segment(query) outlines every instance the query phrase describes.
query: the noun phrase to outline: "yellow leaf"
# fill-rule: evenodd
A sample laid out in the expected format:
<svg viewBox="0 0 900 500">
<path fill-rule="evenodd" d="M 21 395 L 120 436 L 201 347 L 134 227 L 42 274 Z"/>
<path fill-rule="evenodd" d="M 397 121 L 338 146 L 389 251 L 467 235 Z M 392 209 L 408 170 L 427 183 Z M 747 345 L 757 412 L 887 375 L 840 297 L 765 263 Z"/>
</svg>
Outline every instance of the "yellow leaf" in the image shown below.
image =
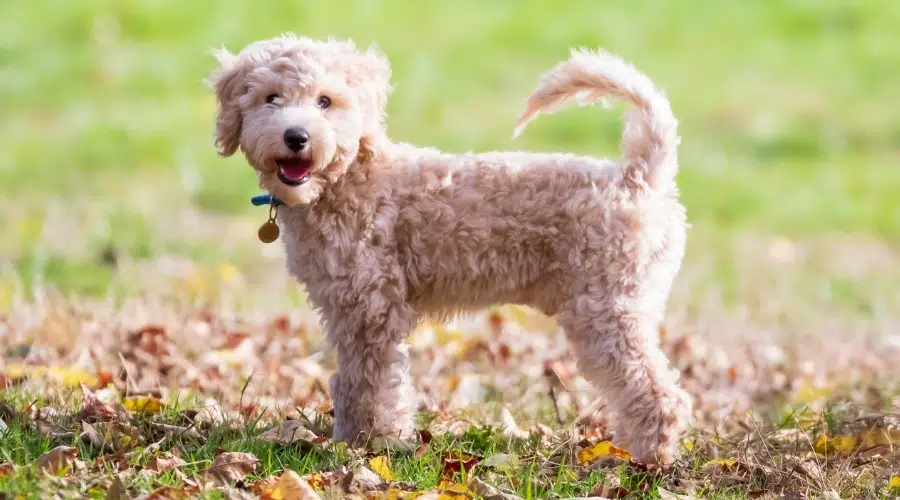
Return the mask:
<svg viewBox="0 0 900 500">
<path fill-rule="evenodd" d="M 389 466 L 388 459 L 384 456 L 377 456 L 372 458 L 369 462 L 371 469 L 381 477 L 387 481 L 391 481 L 394 476 L 392 471 Z"/>
<path fill-rule="evenodd" d="M 413 499 L 417 497 L 419 493 L 406 491 L 398 488 L 390 488 L 382 494 L 376 497 L 376 498 L 384 500 L 400 500 Z"/>
<path fill-rule="evenodd" d="M 473 498 L 475 493 L 464 484 L 451 482 L 447 481 L 441 481 L 438 486 L 439 491 L 438 496 L 438 500 L 457 500 L 461 498 Z"/>
<path fill-rule="evenodd" d="M 702 466 L 703 470 L 704 469 L 715 467 L 719 467 L 722 469 L 727 470 L 735 466 L 737 463 L 735 460 L 727 458 L 716 458 L 706 461 Z"/>
<path fill-rule="evenodd" d="M 582 465 L 589 465 L 602 458 L 616 457 L 625 461 L 631 461 L 632 457 L 628 451 L 614 446 L 610 441 L 602 441 L 590 446 L 582 449 L 578 452 L 577 457 L 579 461 Z"/>
<path fill-rule="evenodd" d="M 890 478 L 889 485 L 890 489 L 896 489 L 900 488 L 900 476 L 894 475 Z"/>
<path fill-rule="evenodd" d="M 75 387 L 82 383 L 87 386 L 91 387 L 97 385 L 99 381 L 97 377 L 82 370 L 64 367 L 53 367 L 48 370 L 50 375 L 51 376 L 59 380 L 66 386 Z"/>
<path fill-rule="evenodd" d="M 830 439 L 824 434 L 820 434 L 813 446 L 815 452 L 822 455 L 835 455 L 843 457 L 850 456 L 859 447 L 859 440 L 855 437 L 851 435 L 840 435 Z"/>
<path fill-rule="evenodd" d="M 900 429 L 894 428 L 875 427 L 861 432 L 859 438 L 860 443 L 863 448 L 870 448 L 878 446 L 893 445 L 900 443 Z"/>
<path fill-rule="evenodd" d="M 96 385 L 100 382 L 97 377 L 89 373 L 82 370 L 68 367 L 60 367 L 56 366 L 50 367 L 19 364 L 11 364 L 3 370 L 2 375 L 8 378 L 15 379 L 24 377 L 39 378 L 46 377 L 56 379 L 66 386 L 77 387 L 82 383 L 87 386 L 91 387 Z"/>
<path fill-rule="evenodd" d="M 309 484 L 305 481 L 295 472 L 291 470 L 285 470 L 274 484 L 267 485 L 262 488 L 260 497 L 265 500 L 320 500 L 320 496 L 315 492 Z"/>
<path fill-rule="evenodd" d="M 825 455 L 827 451 L 828 437 L 824 434 L 820 434 L 817 438 L 813 445 L 813 450 L 817 453 Z"/>
<path fill-rule="evenodd" d="M 151 396 L 132 396 L 124 399 L 122 403 L 125 408 L 133 412 L 146 413 L 151 413 L 155 414 L 160 412 L 166 405 L 159 399 Z"/>
<path fill-rule="evenodd" d="M 694 441 L 689 439 L 685 439 L 684 441 L 683 439 L 682 445 L 685 450 L 690 452 L 694 450 L 695 445 Z"/>
</svg>

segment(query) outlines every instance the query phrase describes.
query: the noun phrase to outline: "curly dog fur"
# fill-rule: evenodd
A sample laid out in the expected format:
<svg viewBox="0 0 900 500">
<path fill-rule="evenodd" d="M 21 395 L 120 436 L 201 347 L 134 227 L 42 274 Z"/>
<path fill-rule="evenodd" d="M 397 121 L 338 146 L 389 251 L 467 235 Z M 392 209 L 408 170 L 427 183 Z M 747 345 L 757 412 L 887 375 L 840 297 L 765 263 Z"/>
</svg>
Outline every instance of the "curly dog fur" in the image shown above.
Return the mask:
<svg viewBox="0 0 900 500">
<path fill-rule="evenodd" d="M 524 304 L 556 317 L 571 343 L 583 375 L 601 391 L 616 419 L 615 440 L 641 461 L 667 463 L 675 459 L 678 437 L 690 420 L 691 400 L 677 384 L 677 375 L 658 346 L 657 327 L 662 321 L 670 288 L 683 260 L 687 223 L 674 180 L 677 169 L 677 123 L 665 96 L 636 68 L 609 53 L 580 50 L 546 74 L 528 100 L 515 134 L 540 112 L 548 112 L 573 97 L 586 104 L 609 95 L 631 103 L 618 161 L 572 155 L 513 152 L 451 154 L 388 140 L 384 107 L 391 89 L 389 61 L 375 49 L 359 50 L 349 41 L 319 41 L 287 34 L 248 45 L 238 54 L 216 50 L 219 67 L 210 79 L 219 103 L 215 141 L 221 155 L 230 156 L 240 149 L 258 174 L 260 186 L 286 203 L 278 213 L 289 270 L 305 287 L 338 354 L 338 369 L 330 381 L 335 413 L 334 439 L 358 443 L 379 434 L 413 438 L 414 398 L 408 368 L 407 337 L 422 318 L 444 318 L 501 303 Z M 287 130 L 303 130 L 303 144 L 288 141 Z"/>
</svg>

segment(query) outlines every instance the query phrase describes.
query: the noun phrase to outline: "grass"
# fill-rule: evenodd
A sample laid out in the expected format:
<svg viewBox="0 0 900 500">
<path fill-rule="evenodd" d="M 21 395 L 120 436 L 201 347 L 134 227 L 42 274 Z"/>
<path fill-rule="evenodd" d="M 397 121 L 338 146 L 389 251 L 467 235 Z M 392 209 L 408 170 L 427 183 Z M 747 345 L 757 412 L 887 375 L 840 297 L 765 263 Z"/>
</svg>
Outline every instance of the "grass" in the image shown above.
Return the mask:
<svg viewBox="0 0 900 500">
<path fill-rule="evenodd" d="M 585 0 L 552 7 L 546 2 L 431 2 L 413 7 L 404 2 L 318 2 L 273 1 L 260 5 L 232 2 L 67 2 L 57 1 L 0 6 L 1 112 L 8 126 L 0 138 L 0 196 L 6 200 L 1 223 L 20 232 L 1 247 L 17 274 L 30 276 L 29 263 L 47 255 L 46 281 L 68 290 L 96 294 L 114 279 L 94 258 L 109 246 L 140 259 L 160 253 L 181 252 L 186 243 L 175 221 L 190 208 L 235 217 L 261 217 L 245 200 L 256 191 L 252 173 L 241 158 L 219 159 L 211 144 L 214 101 L 202 81 L 214 67 L 207 49 L 224 44 L 235 51 L 250 41 L 289 30 L 313 36 L 350 36 L 362 44 L 377 42 L 393 60 L 396 92 L 390 103 L 390 130 L 394 138 L 458 151 L 517 148 L 615 154 L 621 115 L 588 108 L 542 118 L 518 143 L 510 140 L 512 124 L 539 75 L 578 45 L 609 48 L 632 60 L 666 90 L 683 126 L 682 170 L 679 181 L 694 225 L 721 230 L 750 230 L 801 237 L 824 233 L 863 232 L 895 242 L 900 231 L 900 213 L 892 188 L 900 179 L 894 166 L 900 123 L 895 115 L 897 72 L 888 71 L 898 54 L 893 34 L 900 10 L 887 0 L 855 4 L 834 1 L 746 4 L 738 1 L 686 3 L 641 1 L 603 8 Z M 237 257 L 238 249 L 220 249 L 216 236 L 190 238 L 200 262 L 231 258 L 248 267 L 254 256 Z M 56 249 L 48 234 L 79 218 L 77 236 Z M 253 234 L 241 234 L 234 246 L 254 247 Z M 63 267 L 82 266 L 75 278 Z"/>
<path fill-rule="evenodd" d="M 516 117 L 538 78 L 574 46 L 604 47 L 632 61 L 666 91 L 682 126 L 679 184 L 693 225 L 686 260 L 672 296 L 663 342 L 696 402 L 695 448 L 665 475 L 630 465 L 576 471 L 573 481 L 562 464 L 539 469 L 551 457 L 571 457 L 587 444 L 580 434 L 602 424 L 571 429 L 590 392 L 576 376 L 561 389 L 539 373 L 545 364 L 575 368 L 558 332 L 545 319 L 504 309 L 506 330 L 498 335 L 484 315 L 416 333 L 416 384 L 442 414 L 509 406 L 526 429 L 539 422 L 555 427 L 549 442 L 511 441 L 478 426 L 496 424 L 496 414 L 478 416 L 462 435 L 437 436 L 422 458 L 390 454 L 397 481 L 435 488 L 447 449 L 488 456 L 510 451 L 523 460 L 512 481 L 493 470 L 475 474 L 526 498 L 587 495 L 599 484 L 617 484 L 635 496 L 659 497 L 658 486 L 710 498 L 742 498 L 760 489 L 820 493 L 831 490 L 857 498 L 885 496 L 897 455 L 879 448 L 831 459 L 812 446 L 820 434 L 851 433 L 860 412 L 842 410 L 848 402 L 880 415 L 895 412 L 897 326 L 900 233 L 898 85 L 900 5 L 888 0 L 633 2 L 470 0 L 421 2 L 358 0 L 237 2 L 155 0 L 0 2 L 0 182 L 0 350 L 0 400 L 10 403 L 18 415 L 0 441 L 0 462 L 15 463 L 17 474 L 0 478 L 0 491 L 35 496 L 59 487 L 103 497 L 111 474 L 76 474 L 48 482 L 26 468 L 55 444 L 76 445 L 87 464 L 100 453 L 81 441 L 74 416 L 79 398 L 38 376 L 11 376 L 15 364 L 76 368 L 95 378 L 108 371 L 118 396 L 150 388 L 172 394 L 188 387 L 230 412 L 242 408 L 244 392 L 255 402 L 322 403 L 328 396 L 314 387 L 333 366 L 301 290 L 284 275 L 280 248 L 258 244 L 254 231 L 265 215 L 246 201 L 258 188 L 243 158 L 217 158 L 212 142 L 214 101 L 203 80 L 214 68 L 208 49 L 224 44 L 234 52 L 250 41 L 289 31 L 312 36 L 352 37 L 363 46 L 375 41 L 392 60 L 396 90 L 388 106 L 392 138 L 456 151 L 518 148 L 615 155 L 623 110 L 573 109 L 540 119 L 515 143 L 510 137 Z M 365 464 L 369 456 L 280 447 L 257 440 L 264 427 L 240 419 L 238 431 L 209 427 L 205 446 L 166 442 L 184 452 L 184 474 L 123 476 L 131 494 L 184 483 L 214 460 L 217 448 L 253 453 L 262 462 L 248 482 L 291 468 L 302 474 Z M 27 408 L 34 401 L 61 410 L 61 424 L 77 431 L 63 444 L 41 437 Z M 165 324 L 165 350 L 148 358 L 136 352 L 149 347 L 128 336 L 150 324 Z M 136 423 L 151 438 L 153 422 L 175 421 L 185 409 L 177 405 Z M 712 473 L 703 465 L 718 455 L 744 464 Z M 248 332 L 251 354 L 226 343 Z M 496 363 L 501 347 L 521 374 Z M 802 430 L 790 443 L 782 442 L 783 427 Z M 794 416 L 808 406 L 815 417 L 798 424 Z"/>
</svg>

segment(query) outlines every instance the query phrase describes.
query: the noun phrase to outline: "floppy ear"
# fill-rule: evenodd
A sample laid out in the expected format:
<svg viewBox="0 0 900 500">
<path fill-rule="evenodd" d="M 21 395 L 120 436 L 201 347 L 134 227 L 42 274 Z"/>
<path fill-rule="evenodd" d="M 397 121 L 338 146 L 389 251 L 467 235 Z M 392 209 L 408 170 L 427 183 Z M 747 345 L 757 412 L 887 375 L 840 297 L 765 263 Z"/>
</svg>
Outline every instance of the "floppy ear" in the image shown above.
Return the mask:
<svg viewBox="0 0 900 500">
<path fill-rule="evenodd" d="M 240 139 L 242 124 L 241 111 L 238 104 L 238 97 L 247 89 L 244 81 L 246 65 L 240 61 L 238 56 L 229 53 L 225 48 L 212 51 L 219 64 L 219 66 L 210 77 L 208 81 L 213 88 L 218 104 L 218 110 L 215 135 L 215 144 L 220 155 L 227 157 L 233 155 L 238 148 Z"/>
<path fill-rule="evenodd" d="M 352 66 L 347 71 L 348 82 L 353 88 L 358 89 L 365 116 L 362 135 L 360 139 L 359 152 L 360 161 L 367 161 L 377 156 L 382 142 L 385 138 L 386 107 L 388 98 L 392 90 L 390 82 L 391 74 L 391 69 L 389 61 L 376 47 L 372 46 L 366 52 L 357 52 L 353 58 Z"/>
</svg>

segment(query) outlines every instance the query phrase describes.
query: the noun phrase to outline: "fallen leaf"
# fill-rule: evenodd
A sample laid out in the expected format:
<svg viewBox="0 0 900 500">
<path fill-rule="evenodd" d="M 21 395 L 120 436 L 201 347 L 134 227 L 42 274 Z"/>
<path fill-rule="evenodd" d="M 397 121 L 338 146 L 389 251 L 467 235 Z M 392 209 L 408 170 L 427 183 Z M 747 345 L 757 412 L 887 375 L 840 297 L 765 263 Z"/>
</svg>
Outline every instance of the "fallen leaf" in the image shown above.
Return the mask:
<svg viewBox="0 0 900 500">
<path fill-rule="evenodd" d="M 519 459 L 517 455 L 508 453 L 504 454 L 496 454 L 486 458 L 481 462 L 481 466 L 494 468 L 500 471 L 509 473 L 514 471 L 519 466 Z"/>
<path fill-rule="evenodd" d="M 501 412 L 501 426 L 502 428 L 501 433 L 506 436 L 511 437 L 524 438 L 528 436 L 528 433 L 520 428 L 514 418 L 510 410 L 504 406 Z"/>
<path fill-rule="evenodd" d="M 81 437 L 83 441 L 87 441 L 93 447 L 99 450 L 103 449 L 105 442 L 104 437 L 98 432 L 94 426 L 87 422 L 82 422 L 82 435 Z"/>
<path fill-rule="evenodd" d="M 361 466 L 351 472 L 346 479 L 346 483 L 350 485 L 351 489 L 354 488 L 363 491 L 370 491 L 375 489 L 385 483 L 384 479 L 367 467 Z"/>
<path fill-rule="evenodd" d="M 0 463 L 0 478 L 12 475 L 15 471 L 14 465 L 8 462 L 3 462 L 5 463 Z"/>
<path fill-rule="evenodd" d="M 35 463 L 38 468 L 45 472 L 56 475 L 70 468 L 74 463 L 78 455 L 78 448 L 67 446 L 58 446 L 48 451 L 37 458 Z"/>
<path fill-rule="evenodd" d="M 479 496 L 486 500 L 522 500 L 521 498 L 515 495 L 502 492 L 497 488 L 486 483 L 477 477 L 473 477 L 468 483 L 467 488 Z"/>
<path fill-rule="evenodd" d="M 74 437 L 74 433 L 58 425 L 45 420 L 36 420 L 35 423 L 37 430 L 41 436 L 61 440 L 67 440 Z"/>
<path fill-rule="evenodd" d="M 442 481 L 438 486 L 439 491 L 438 500 L 446 500 L 462 498 L 470 498 L 474 497 L 473 493 L 466 484 L 456 483 L 447 481 L 445 482 Z"/>
<path fill-rule="evenodd" d="M 457 473 L 470 471 L 476 465 L 481 461 L 481 457 L 471 455 L 456 451 L 453 451 L 445 453 L 442 457 L 443 467 L 440 476 L 441 480 L 448 480 L 454 477 Z"/>
<path fill-rule="evenodd" d="M 271 486 L 261 488 L 260 497 L 263 500 L 318 500 L 321 498 L 308 483 L 295 472 L 291 470 L 285 470 L 277 480 Z"/>
<path fill-rule="evenodd" d="M 122 472 L 131 468 L 130 454 L 126 454 L 125 449 L 120 449 L 114 453 L 105 455 L 98 457 L 95 463 L 95 470 L 109 470 Z"/>
<path fill-rule="evenodd" d="M 186 490 L 173 487 L 165 486 L 166 487 L 161 487 L 153 491 L 149 494 L 138 498 L 138 500 L 186 500 L 191 498 L 191 496 Z"/>
<path fill-rule="evenodd" d="M 165 408 L 165 404 L 159 399 L 152 396 L 132 396 L 124 399 L 122 402 L 123 407 L 130 411 L 141 413 L 148 413 L 155 414 L 160 412 Z"/>
<path fill-rule="evenodd" d="M 259 459 L 250 453 L 236 452 L 224 452 L 215 457 L 212 464 L 204 473 L 204 481 L 211 481 L 215 484 L 220 486 L 230 484 L 241 480 L 249 474 L 255 471 L 259 463 Z"/>
<path fill-rule="evenodd" d="M 619 478 L 615 476 L 605 478 L 603 483 L 597 485 L 591 493 L 591 497 L 599 497 L 609 499 L 620 499 L 628 497 L 630 492 L 628 490 L 621 486 Z"/>
<path fill-rule="evenodd" d="M 129 498 L 126 490 L 121 480 L 118 475 L 114 476 L 112 481 L 106 492 L 105 500 L 123 500 Z"/>
<path fill-rule="evenodd" d="M 665 489 L 663 487 L 659 486 L 657 490 L 661 500 L 697 500 L 697 497 L 692 495 L 675 493 Z"/>
<path fill-rule="evenodd" d="M 81 408 L 77 416 L 78 420 L 101 421 L 108 421 L 118 417 L 113 406 L 103 402 L 91 391 L 83 383 L 79 383 L 83 397 Z"/>
<path fill-rule="evenodd" d="M 413 439 L 402 439 L 396 436 L 390 435 L 386 436 L 376 436 L 369 441 L 367 448 L 376 453 L 391 453 L 395 452 L 408 453 L 414 453 L 418 447 L 418 443 Z"/>
<path fill-rule="evenodd" d="M 260 438 L 265 441 L 287 445 L 298 443 L 306 444 L 312 447 L 318 438 L 316 434 L 304 427 L 301 421 L 297 420 L 286 420 L 277 427 L 270 429 L 261 435 Z"/>
<path fill-rule="evenodd" d="M 609 440 L 602 441 L 582 449 L 577 453 L 577 457 L 581 465 L 586 466 L 590 465 L 602 459 L 613 458 L 622 460 L 627 462 L 632 460 L 630 453 L 626 450 L 614 446 Z"/>
<path fill-rule="evenodd" d="M 144 469 L 161 474 L 168 472 L 186 464 L 186 463 L 183 459 L 168 452 L 163 452 L 152 455 Z"/>
<path fill-rule="evenodd" d="M 391 481 L 394 476 L 393 472 L 390 468 L 388 460 L 385 456 L 377 456 L 369 459 L 369 464 L 372 470 L 386 481 Z"/>
<path fill-rule="evenodd" d="M 727 458 L 717 458 L 706 461 L 701 467 L 703 469 L 712 469 L 714 468 L 721 471 L 729 471 L 737 465 L 737 461 Z"/>
<path fill-rule="evenodd" d="M 206 439 L 193 427 L 186 427 L 167 424 L 153 424 L 153 426 L 164 431 L 168 438 L 185 438 L 194 440 L 200 443 L 205 443 Z"/>
<path fill-rule="evenodd" d="M 820 434 L 813 445 L 814 451 L 822 455 L 835 455 L 843 457 L 851 456 L 859 447 L 859 441 L 855 436 L 849 435 L 839 435 L 829 439 L 825 434 Z"/>
<path fill-rule="evenodd" d="M 900 444 L 900 429 L 896 428 L 874 427 L 864 431 L 859 434 L 859 439 L 860 445 L 864 448 L 872 448 L 878 446 L 891 446 Z"/>
</svg>

